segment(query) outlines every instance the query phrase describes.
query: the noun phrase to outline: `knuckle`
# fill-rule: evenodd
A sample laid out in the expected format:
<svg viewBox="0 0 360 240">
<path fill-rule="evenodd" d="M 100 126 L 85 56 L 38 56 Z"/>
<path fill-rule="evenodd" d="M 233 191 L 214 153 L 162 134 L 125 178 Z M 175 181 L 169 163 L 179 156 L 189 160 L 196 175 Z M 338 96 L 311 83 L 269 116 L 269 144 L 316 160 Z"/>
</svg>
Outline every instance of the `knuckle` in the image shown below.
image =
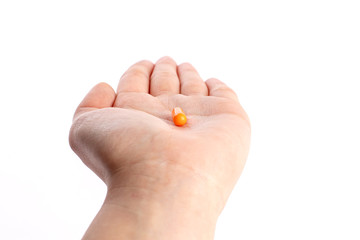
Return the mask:
<svg viewBox="0 0 360 240">
<path fill-rule="evenodd" d="M 152 78 L 155 79 L 168 79 L 177 78 L 176 74 L 173 72 L 165 71 L 161 71 L 159 72 L 154 72 Z"/>
<path fill-rule="evenodd" d="M 73 152 L 77 152 L 79 143 L 83 139 L 87 132 L 87 130 L 85 130 L 85 127 L 87 119 L 88 114 L 87 113 L 83 113 L 85 114 L 82 114 L 75 119 L 74 120 L 72 125 L 70 129 L 69 136 L 69 141 L 70 147 L 75 151 Z"/>
<path fill-rule="evenodd" d="M 134 67 L 128 70 L 122 77 L 122 79 L 125 78 L 139 78 L 148 77 L 145 72 L 142 66 L 134 66 Z"/>
<path fill-rule="evenodd" d="M 185 83 L 181 85 L 181 90 L 183 91 L 190 92 L 194 92 L 199 93 L 208 92 L 207 88 L 206 87 L 206 86 L 200 84 L 196 84 L 188 82 L 185 82 Z"/>
</svg>

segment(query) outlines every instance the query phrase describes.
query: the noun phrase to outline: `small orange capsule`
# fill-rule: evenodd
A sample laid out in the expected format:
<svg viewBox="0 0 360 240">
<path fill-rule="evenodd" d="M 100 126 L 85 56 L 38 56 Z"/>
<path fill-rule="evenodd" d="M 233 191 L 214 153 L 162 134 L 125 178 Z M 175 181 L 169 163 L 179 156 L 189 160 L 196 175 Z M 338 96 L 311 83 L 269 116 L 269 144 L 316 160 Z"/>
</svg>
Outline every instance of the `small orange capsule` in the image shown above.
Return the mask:
<svg viewBox="0 0 360 240">
<path fill-rule="evenodd" d="M 179 107 L 175 107 L 172 111 L 172 115 L 173 121 L 176 126 L 184 126 L 182 125 L 186 124 L 187 120 L 186 116 L 182 109 Z"/>
</svg>

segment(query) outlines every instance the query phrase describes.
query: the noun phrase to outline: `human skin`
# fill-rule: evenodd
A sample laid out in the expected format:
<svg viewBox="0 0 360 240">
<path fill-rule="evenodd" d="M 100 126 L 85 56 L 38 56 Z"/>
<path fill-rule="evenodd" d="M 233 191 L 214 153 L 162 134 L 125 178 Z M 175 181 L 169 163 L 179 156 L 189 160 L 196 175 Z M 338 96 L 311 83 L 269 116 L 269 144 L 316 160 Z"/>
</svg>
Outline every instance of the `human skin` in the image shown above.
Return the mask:
<svg viewBox="0 0 360 240">
<path fill-rule="evenodd" d="M 186 239 L 206 240 L 213 239 L 217 220 L 229 196 L 243 169 L 248 154 L 250 138 L 250 123 L 247 115 L 239 103 L 236 93 L 218 79 L 211 78 L 204 82 L 191 64 L 185 63 L 178 65 L 169 57 L 163 57 L 154 64 L 149 61 L 141 61 L 131 66 L 120 79 L 116 92 L 106 83 L 97 84 L 85 97 L 76 110 L 69 137 L 71 147 L 84 163 L 102 179 L 107 186 L 107 194 L 102 207 L 83 237 L 86 240 L 98 239 L 107 240 L 123 239 L 146 240 L 161 239 L 174 240 Z M 187 117 L 187 123 L 181 127 L 175 126 L 171 117 L 171 110 L 175 107 L 182 107 Z"/>
</svg>

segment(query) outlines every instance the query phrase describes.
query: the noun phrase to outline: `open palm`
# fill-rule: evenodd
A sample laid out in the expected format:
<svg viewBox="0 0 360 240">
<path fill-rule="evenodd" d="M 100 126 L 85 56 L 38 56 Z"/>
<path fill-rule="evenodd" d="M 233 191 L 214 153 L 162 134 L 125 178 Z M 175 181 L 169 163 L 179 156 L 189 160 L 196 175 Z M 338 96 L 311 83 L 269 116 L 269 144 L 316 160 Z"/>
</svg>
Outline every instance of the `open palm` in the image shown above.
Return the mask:
<svg viewBox="0 0 360 240">
<path fill-rule="evenodd" d="M 242 170 L 248 152 L 250 133 L 249 121 L 246 114 L 238 102 L 236 94 L 222 82 L 216 79 L 210 79 L 204 82 L 193 67 L 186 63 L 178 66 L 170 57 L 163 57 L 155 65 L 147 61 L 138 62 L 129 68 L 122 77 L 118 86 L 117 93 L 108 85 L 104 83 L 99 84 L 92 89 L 79 106 L 74 117 L 74 121 L 70 134 L 70 144 L 79 157 L 108 185 L 112 184 L 117 186 L 130 185 L 134 187 L 145 188 L 158 183 L 163 184 L 181 181 L 188 182 L 189 186 L 208 187 L 214 189 L 213 193 L 221 196 L 221 201 L 226 200 Z M 171 110 L 175 107 L 182 107 L 189 121 L 182 127 L 175 126 L 171 117 Z"/>
</svg>

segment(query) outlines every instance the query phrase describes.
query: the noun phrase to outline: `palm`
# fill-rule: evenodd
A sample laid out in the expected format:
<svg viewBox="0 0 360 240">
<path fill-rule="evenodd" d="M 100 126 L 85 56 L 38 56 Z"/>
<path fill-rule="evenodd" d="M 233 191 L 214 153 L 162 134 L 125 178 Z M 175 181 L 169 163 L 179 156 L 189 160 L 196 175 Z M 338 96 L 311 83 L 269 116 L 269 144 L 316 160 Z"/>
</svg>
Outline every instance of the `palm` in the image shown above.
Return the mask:
<svg viewBox="0 0 360 240">
<path fill-rule="evenodd" d="M 83 144 L 92 152 L 80 156 L 86 164 L 105 180 L 107 176 L 120 172 L 123 174 L 134 169 L 142 169 L 135 174 L 155 177 L 160 174 L 158 170 L 165 164 L 168 172 L 170 168 L 189 176 L 193 174 L 216 179 L 221 184 L 225 181 L 230 186 L 230 190 L 243 166 L 248 150 L 249 127 L 247 118 L 245 113 L 237 101 L 226 96 L 188 95 L 173 93 L 155 95 L 140 91 L 119 91 L 127 85 L 120 82 L 118 92 L 113 101 L 112 106 L 92 108 L 85 114 L 80 114 L 76 125 L 81 125 L 83 140 Z M 188 122 L 183 127 L 178 127 L 173 124 L 171 117 L 171 110 L 177 106 L 182 107 L 188 118 Z M 131 87 L 139 88 L 132 83 Z M 232 171 L 234 174 L 224 174 Z"/>
</svg>

